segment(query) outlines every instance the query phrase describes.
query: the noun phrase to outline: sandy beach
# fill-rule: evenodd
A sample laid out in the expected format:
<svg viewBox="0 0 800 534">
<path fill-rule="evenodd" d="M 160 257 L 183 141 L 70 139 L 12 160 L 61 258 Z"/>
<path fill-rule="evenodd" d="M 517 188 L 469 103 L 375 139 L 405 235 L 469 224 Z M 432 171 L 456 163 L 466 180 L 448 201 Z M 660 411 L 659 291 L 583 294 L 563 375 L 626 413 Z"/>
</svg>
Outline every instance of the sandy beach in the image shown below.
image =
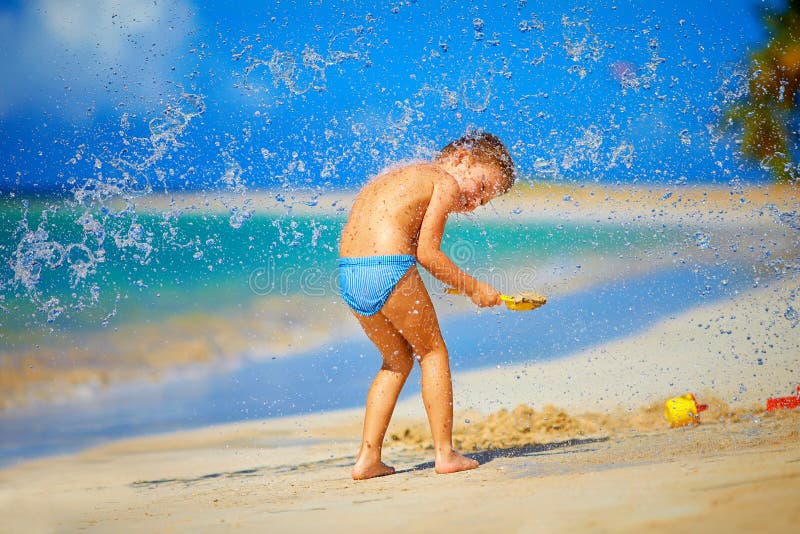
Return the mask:
<svg viewBox="0 0 800 534">
<path fill-rule="evenodd" d="M 530 532 L 670 532 L 700 529 L 706 532 L 790 532 L 798 520 L 796 498 L 800 484 L 798 416 L 731 423 L 706 423 L 693 429 L 652 431 L 623 436 L 571 438 L 517 448 L 495 449 L 474 455 L 485 464 L 476 470 L 450 476 L 435 475 L 426 452 L 413 450 L 391 451 L 390 458 L 401 471 L 394 476 L 354 483 L 347 477 L 353 451 L 356 413 L 328 417 L 230 427 L 122 443 L 70 457 L 31 463 L 2 473 L 3 530 L 10 532 L 189 532 L 244 531 L 305 532 L 315 529 L 337 532 L 357 531 L 424 532 L 447 527 L 467 532 L 525 531 Z"/>
<path fill-rule="evenodd" d="M 434 473 L 419 398 L 400 403 L 386 440 L 385 459 L 399 469 L 395 476 L 354 483 L 348 475 L 359 442 L 360 409 L 220 426 L 111 443 L 76 454 L 31 461 L 0 471 L 0 509 L 3 531 L 171 532 L 240 530 L 282 532 L 322 529 L 336 532 L 372 530 L 425 532 L 446 527 L 469 532 L 523 531 L 528 532 L 670 532 L 700 529 L 707 532 L 788 532 L 800 521 L 796 500 L 800 487 L 800 414 L 797 410 L 765 413 L 764 402 L 768 396 L 789 395 L 797 381 L 799 338 L 776 321 L 775 308 L 793 287 L 779 284 L 725 301 L 693 309 L 628 338 L 606 343 L 557 361 L 455 374 L 457 424 L 455 440 L 483 464 L 477 470 L 444 477 Z M 710 406 L 698 426 L 670 429 L 662 416 L 663 399 L 690 391 Z M 775 341 L 758 370 L 746 355 L 752 323 Z M 731 328 L 730 343 L 720 344 L 717 329 Z M 715 330 L 697 327 L 715 322 Z"/>
</svg>

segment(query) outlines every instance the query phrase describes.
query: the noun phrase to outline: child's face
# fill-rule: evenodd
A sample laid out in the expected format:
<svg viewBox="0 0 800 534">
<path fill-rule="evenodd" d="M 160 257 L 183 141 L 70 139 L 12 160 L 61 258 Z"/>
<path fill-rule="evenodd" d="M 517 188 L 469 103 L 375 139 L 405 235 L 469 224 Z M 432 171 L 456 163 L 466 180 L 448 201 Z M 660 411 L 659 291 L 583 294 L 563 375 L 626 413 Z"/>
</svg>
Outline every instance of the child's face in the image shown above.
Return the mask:
<svg viewBox="0 0 800 534">
<path fill-rule="evenodd" d="M 462 172 L 463 180 L 460 181 L 463 202 L 461 211 L 466 212 L 471 212 L 479 206 L 483 205 L 502 193 L 502 174 L 499 168 L 495 165 L 479 163 L 480 162 L 470 162 Z"/>
</svg>

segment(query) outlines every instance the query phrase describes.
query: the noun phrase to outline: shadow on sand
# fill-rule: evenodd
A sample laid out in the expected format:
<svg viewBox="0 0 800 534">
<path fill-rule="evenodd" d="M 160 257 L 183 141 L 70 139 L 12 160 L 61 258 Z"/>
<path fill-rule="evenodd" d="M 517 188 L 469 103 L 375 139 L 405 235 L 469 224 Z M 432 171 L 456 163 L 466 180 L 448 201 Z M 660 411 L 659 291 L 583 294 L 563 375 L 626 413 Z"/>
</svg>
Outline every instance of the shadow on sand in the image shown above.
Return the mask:
<svg viewBox="0 0 800 534">
<path fill-rule="evenodd" d="M 490 462 L 498 458 L 511 458 L 527 456 L 533 456 L 556 453 L 557 450 L 575 446 L 597 443 L 608 441 L 609 437 L 599 437 L 597 438 L 573 439 L 543 444 L 529 444 L 517 447 L 493 449 L 465 454 L 465 456 L 476 460 L 482 465 Z M 396 474 L 411 472 L 421 470 L 435 468 L 434 462 L 425 462 L 406 469 L 397 471 Z"/>
<path fill-rule="evenodd" d="M 138 480 L 129 485 L 135 488 L 155 488 L 159 486 L 175 484 L 187 486 L 196 483 L 219 478 L 233 478 L 259 476 L 263 476 L 268 473 L 284 473 L 324 467 L 348 468 L 355 459 L 354 455 L 349 457 L 328 459 L 294 465 L 286 465 L 254 468 L 232 471 L 211 473 L 187 478 L 170 478 L 151 480 Z M 488 463 L 497 458 L 509 458 L 563 453 L 562 449 L 571 447 L 608 441 L 608 437 L 573 439 L 543 444 L 530 444 L 522 446 L 487 450 L 465 454 L 465 456 L 476 460 L 482 465 Z M 410 468 L 399 470 L 394 474 L 405 473 L 434 468 L 436 464 L 432 461 L 418 464 Z"/>
</svg>

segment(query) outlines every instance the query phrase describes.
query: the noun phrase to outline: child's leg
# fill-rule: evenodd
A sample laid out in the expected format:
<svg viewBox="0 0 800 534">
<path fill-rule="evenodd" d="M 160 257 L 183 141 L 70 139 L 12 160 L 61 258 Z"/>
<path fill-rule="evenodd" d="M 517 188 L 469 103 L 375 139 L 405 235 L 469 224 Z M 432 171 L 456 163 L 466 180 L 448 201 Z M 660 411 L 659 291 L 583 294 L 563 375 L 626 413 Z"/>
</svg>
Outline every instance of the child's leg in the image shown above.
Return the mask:
<svg viewBox="0 0 800 534">
<path fill-rule="evenodd" d="M 413 366 L 412 350 L 409 344 L 385 316 L 379 313 L 368 317 L 355 314 L 367 335 L 379 349 L 383 357 L 383 364 L 374 380 L 367 396 L 362 443 L 352 475 L 354 479 L 364 479 L 393 473 L 394 469 L 381 463 L 381 452 L 384 436 L 399 394 Z"/>
<path fill-rule="evenodd" d="M 477 461 L 464 457 L 453 450 L 452 443 L 453 410 L 452 389 L 448 352 L 440 331 L 438 321 L 430 297 L 416 268 L 412 267 L 396 287 L 392 295 L 383 307 L 380 313 L 389 319 L 394 326 L 411 345 L 414 353 L 419 356 L 422 375 L 422 392 L 423 400 L 428 416 L 434 443 L 436 471 L 440 473 L 449 473 L 478 467 Z"/>
</svg>

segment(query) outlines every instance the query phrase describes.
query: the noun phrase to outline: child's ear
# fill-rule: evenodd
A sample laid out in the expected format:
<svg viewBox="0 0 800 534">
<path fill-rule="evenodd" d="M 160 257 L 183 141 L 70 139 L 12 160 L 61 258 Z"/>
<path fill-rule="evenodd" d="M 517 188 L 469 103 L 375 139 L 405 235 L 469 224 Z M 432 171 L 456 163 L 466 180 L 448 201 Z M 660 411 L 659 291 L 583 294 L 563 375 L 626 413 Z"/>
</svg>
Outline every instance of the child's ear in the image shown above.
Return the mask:
<svg viewBox="0 0 800 534">
<path fill-rule="evenodd" d="M 469 162 L 470 154 L 468 150 L 464 148 L 459 148 L 454 154 L 454 158 L 456 163 Z"/>
</svg>

